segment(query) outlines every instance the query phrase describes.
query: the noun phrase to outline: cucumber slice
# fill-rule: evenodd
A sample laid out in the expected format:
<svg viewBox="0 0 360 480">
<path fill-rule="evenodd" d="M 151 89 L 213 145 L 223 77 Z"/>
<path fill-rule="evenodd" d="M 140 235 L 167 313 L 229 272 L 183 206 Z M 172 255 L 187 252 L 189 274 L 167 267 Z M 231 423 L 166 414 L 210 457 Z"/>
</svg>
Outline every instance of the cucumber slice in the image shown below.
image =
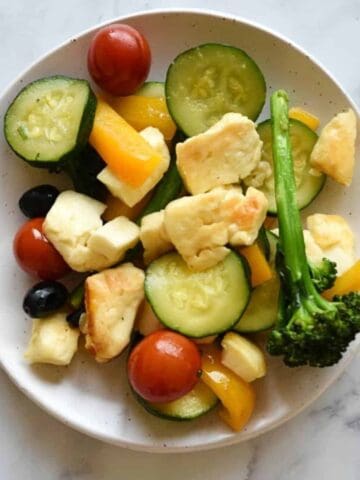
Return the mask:
<svg viewBox="0 0 360 480">
<path fill-rule="evenodd" d="M 143 407 L 150 413 L 161 418 L 176 421 L 182 421 L 191 420 L 201 416 L 213 409 L 218 403 L 218 399 L 208 386 L 199 381 L 191 391 L 182 397 L 174 401 L 166 403 L 152 403 L 148 402 L 135 393 L 136 398 Z"/>
<path fill-rule="evenodd" d="M 96 105 L 96 98 L 87 81 L 61 76 L 54 76 L 40 79 L 28 84 L 16 97 L 6 112 L 4 122 L 4 131 L 7 142 L 14 152 L 33 166 L 58 169 L 69 157 L 82 149 L 86 144 L 92 128 Z"/>
<path fill-rule="evenodd" d="M 155 314 L 163 324 L 171 329 L 195 338 L 199 338 L 221 333 L 228 330 L 238 321 L 246 307 L 250 296 L 250 287 L 245 260 L 234 252 L 230 252 L 224 260 L 213 267 L 201 272 L 191 271 L 179 254 L 175 253 L 166 254 L 152 262 L 146 271 L 145 280 L 145 294 Z"/>
<path fill-rule="evenodd" d="M 192 136 L 204 132 L 219 120 L 226 112 L 239 112 L 254 120 L 258 117 L 264 105 L 266 93 L 266 84 L 262 73 L 256 63 L 241 49 L 221 44 L 209 43 L 195 47 L 180 54 L 172 63 L 167 72 L 165 87 L 166 99 L 169 111 L 178 127 L 188 136 Z"/>
<path fill-rule="evenodd" d="M 164 82 L 150 81 L 149 82 L 145 82 L 142 86 L 136 93 L 136 95 L 148 97 L 157 97 L 164 98 L 165 96 L 165 87 Z"/>
<path fill-rule="evenodd" d="M 270 280 L 258 286 L 253 290 L 249 304 L 239 322 L 235 326 L 233 329 L 241 333 L 249 333 L 262 331 L 271 327 L 276 321 L 278 309 L 278 299 L 280 287 L 280 282 L 277 275 Z"/>
<path fill-rule="evenodd" d="M 304 208 L 312 202 L 324 186 L 326 176 L 322 174 L 311 174 L 310 155 L 318 137 L 316 133 L 300 121 L 290 119 L 290 132 L 297 190 L 298 209 Z M 271 120 L 266 120 L 258 125 L 257 129 L 260 137 L 263 142 L 262 156 L 261 160 L 270 163 L 272 168 L 273 163 L 272 156 L 272 141 Z M 268 213 L 274 215 L 277 213 L 274 186 L 274 179 L 272 174 L 261 187 L 257 186 L 267 197 L 269 202 Z"/>
<path fill-rule="evenodd" d="M 278 309 L 278 300 L 280 288 L 280 281 L 277 273 L 272 279 L 256 287 L 252 292 L 249 304 L 239 322 L 235 325 L 234 330 L 243 333 L 253 333 L 269 329 L 276 321 Z M 269 247 L 269 262 L 274 268 L 275 264 L 275 259 L 278 240 L 277 236 L 271 232 L 266 230 L 265 233 Z"/>
</svg>

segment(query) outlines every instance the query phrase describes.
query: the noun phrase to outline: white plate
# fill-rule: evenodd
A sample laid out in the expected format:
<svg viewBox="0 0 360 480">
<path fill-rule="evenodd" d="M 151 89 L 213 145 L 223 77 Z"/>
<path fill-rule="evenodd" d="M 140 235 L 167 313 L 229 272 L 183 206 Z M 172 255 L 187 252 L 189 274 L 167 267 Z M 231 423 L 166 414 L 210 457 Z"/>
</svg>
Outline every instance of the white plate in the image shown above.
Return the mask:
<svg viewBox="0 0 360 480">
<path fill-rule="evenodd" d="M 0 361 L 3 368 L 22 391 L 44 409 L 65 423 L 87 434 L 118 445 L 145 451 L 174 451 L 207 449 L 250 439 L 284 422 L 298 413 L 312 402 L 340 375 L 355 350 L 355 343 L 339 365 L 326 369 L 290 369 L 283 366 L 281 360 L 269 358 L 269 372 L 265 379 L 256 382 L 257 402 L 255 413 L 244 431 L 235 435 L 226 428 L 214 413 L 189 423 L 177 423 L 160 420 L 144 412 L 132 398 L 127 384 L 123 358 L 104 365 L 98 365 L 85 353 L 78 354 L 69 369 L 46 366 L 28 367 L 23 358 L 23 351 L 29 337 L 31 323 L 22 312 L 21 305 L 24 292 L 34 281 L 18 269 L 12 255 L 12 237 L 24 219 L 17 209 L 18 197 L 31 186 L 47 181 L 64 186 L 64 179 L 30 167 L 11 153 L 3 138 L 0 138 L 0 203 L 1 207 L 0 266 L 0 300 L 1 310 Z M 276 88 L 286 88 L 290 94 L 292 104 L 307 107 L 325 122 L 338 111 L 354 105 L 341 88 L 317 62 L 286 40 L 271 32 L 245 21 L 213 12 L 189 11 L 156 11 L 115 19 L 137 27 L 148 38 L 154 58 L 149 79 L 163 80 L 168 65 L 179 52 L 197 44 L 208 42 L 223 42 L 241 47 L 253 57 L 264 73 L 269 93 Z M 0 99 L 0 112 L 1 120 L 8 105 L 20 88 L 33 79 L 57 73 L 87 78 L 86 51 L 97 27 L 67 42 L 37 62 L 15 81 Z M 360 213 L 356 191 L 360 181 L 358 168 L 352 187 L 345 189 L 329 181 L 325 189 L 311 207 L 313 211 L 338 213 L 347 217 L 358 236 L 360 232 Z M 261 117 L 268 117 L 268 103 Z"/>
</svg>

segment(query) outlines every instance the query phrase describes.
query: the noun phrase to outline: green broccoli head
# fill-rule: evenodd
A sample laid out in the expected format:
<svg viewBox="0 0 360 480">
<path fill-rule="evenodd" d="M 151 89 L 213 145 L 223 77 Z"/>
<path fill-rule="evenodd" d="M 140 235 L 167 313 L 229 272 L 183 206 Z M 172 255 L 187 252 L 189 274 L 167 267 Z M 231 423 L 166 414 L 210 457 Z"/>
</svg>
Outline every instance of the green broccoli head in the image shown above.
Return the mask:
<svg viewBox="0 0 360 480">
<path fill-rule="evenodd" d="M 321 292 L 332 287 L 335 281 L 337 274 L 337 270 L 336 263 L 331 261 L 324 257 L 319 265 L 312 264 L 314 263 L 308 261 L 310 270 L 310 274 L 313 282 L 317 290 Z"/>
<path fill-rule="evenodd" d="M 301 306 L 295 310 L 286 324 L 278 325 L 271 333 L 268 339 L 267 349 L 271 355 L 282 355 L 285 364 L 292 367 L 304 365 L 309 365 L 315 367 L 326 367 L 336 364 L 341 358 L 348 346 L 360 329 L 360 293 L 351 293 L 346 295 L 335 297 L 333 301 L 329 302 L 323 299 L 323 304 L 314 304 L 309 301 L 302 301 Z"/>
</svg>

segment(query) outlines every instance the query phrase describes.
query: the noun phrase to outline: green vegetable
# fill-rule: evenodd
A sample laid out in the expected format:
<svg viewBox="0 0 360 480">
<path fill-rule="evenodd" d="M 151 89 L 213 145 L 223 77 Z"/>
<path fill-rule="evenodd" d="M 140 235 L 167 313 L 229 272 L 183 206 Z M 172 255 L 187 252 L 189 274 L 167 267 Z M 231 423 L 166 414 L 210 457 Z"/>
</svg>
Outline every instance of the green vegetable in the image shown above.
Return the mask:
<svg viewBox="0 0 360 480">
<path fill-rule="evenodd" d="M 80 151 L 86 144 L 92 128 L 97 100 L 87 81 L 63 76 L 53 76 L 37 80 L 27 85 L 16 97 L 6 112 L 4 122 L 4 132 L 6 140 L 15 153 L 35 167 L 49 168 L 53 170 L 59 170 L 67 159 Z"/>
<path fill-rule="evenodd" d="M 83 281 L 77 285 L 72 291 L 70 294 L 69 302 L 71 306 L 74 310 L 76 310 L 83 306 L 84 302 L 84 281 Z"/>
<path fill-rule="evenodd" d="M 207 43 L 186 51 L 177 56 L 168 69 L 166 78 L 165 89 L 167 105 L 172 118 L 181 130 L 189 137 L 203 132 L 220 120 L 225 113 L 232 112 L 238 112 L 254 120 L 258 117 L 264 105 L 266 93 L 266 84 L 262 73 L 256 63 L 241 49 L 231 46 L 213 43 Z"/>
<path fill-rule="evenodd" d="M 164 325 L 187 336 L 199 338 L 221 333 L 232 328 L 239 319 L 247 306 L 250 296 L 250 288 L 247 265 L 243 258 L 234 252 L 230 252 L 223 261 L 205 271 L 197 272 L 190 270 L 179 254 L 175 253 L 169 253 L 153 261 L 146 270 L 145 281 L 145 294 L 155 314 Z"/>
<path fill-rule="evenodd" d="M 311 173 L 310 156 L 318 137 L 316 133 L 300 121 L 291 119 L 289 128 L 291 141 L 293 159 L 296 166 L 295 171 L 297 200 L 299 209 L 304 208 L 312 202 L 321 191 L 325 182 L 326 176 L 320 173 L 315 174 Z M 273 145 L 271 123 L 269 119 L 257 125 L 257 130 L 263 143 L 261 161 L 268 162 L 273 170 L 273 157 L 272 153 Z M 275 198 L 273 172 L 261 186 L 253 185 L 265 194 L 269 202 L 268 213 L 271 215 L 276 215 L 276 202 Z M 250 180 L 247 184 L 252 184 Z"/>
<path fill-rule="evenodd" d="M 279 90 L 271 96 L 271 106 L 273 138 L 273 150 L 276 198 L 279 224 L 279 247 L 277 257 L 277 266 L 282 285 L 280 303 L 277 321 L 274 329 L 269 336 L 267 346 L 269 353 L 273 355 L 282 355 L 285 363 L 289 366 L 309 365 L 319 367 L 331 366 L 339 361 L 349 344 L 360 330 L 360 293 L 353 293 L 335 297 L 330 303 L 319 294 L 312 278 L 306 256 L 303 233 L 296 198 L 296 188 L 290 144 L 288 110 L 288 98 L 286 92 Z"/>
<path fill-rule="evenodd" d="M 270 245 L 265 227 L 263 226 L 259 229 L 257 241 L 266 259 L 269 260 L 270 254 Z"/>
<path fill-rule="evenodd" d="M 148 81 L 150 82 L 145 82 L 142 86 L 135 94 L 136 95 L 148 97 L 165 97 L 165 89 L 164 84 L 163 82 L 153 81 Z"/>
<path fill-rule="evenodd" d="M 321 292 L 328 289 L 332 287 L 336 279 L 337 273 L 336 263 L 331 261 L 327 258 L 323 258 L 321 264 L 316 265 L 309 261 L 308 262 L 310 269 L 310 274 L 313 282 L 318 291 Z"/>
<path fill-rule="evenodd" d="M 76 191 L 92 197 L 102 201 L 106 198 L 107 192 L 106 186 L 97 179 L 97 175 L 105 168 L 106 164 L 98 154 L 88 143 L 85 148 L 79 153 L 68 160 L 65 165 L 64 169 L 70 177 L 73 183 L 74 188 Z"/>
<path fill-rule="evenodd" d="M 218 399 L 214 393 L 203 382 L 199 381 L 191 391 L 185 395 L 174 401 L 165 403 L 152 403 L 148 402 L 134 392 L 135 397 L 142 406 L 150 413 L 164 419 L 176 421 L 181 421 L 192 420 L 205 414 L 214 408 L 218 403 Z"/>
<path fill-rule="evenodd" d="M 177 132 L 172 141 L 170 152 L 171 156 L 171 160 L 169 168 L 161 180 L 156 187 L 152 196 L 152 197 L 139 216 L 136 221 L 139 225 L 143 217 L 151 213 L 164 209 L 169 202 L 177 198 L 181 192 L 183 187 L 182 181 L 176 165 L 176 152 L 175 154 L 176 144 L 184 140 L 184 136 L 179 132 Z"/>
</svg>

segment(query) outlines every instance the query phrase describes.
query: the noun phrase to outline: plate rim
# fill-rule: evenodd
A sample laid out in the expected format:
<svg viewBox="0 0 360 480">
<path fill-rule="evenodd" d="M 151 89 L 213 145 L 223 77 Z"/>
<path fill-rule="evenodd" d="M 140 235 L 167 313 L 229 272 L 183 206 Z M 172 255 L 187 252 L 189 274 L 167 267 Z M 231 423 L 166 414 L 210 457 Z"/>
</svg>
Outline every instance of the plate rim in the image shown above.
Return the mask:
<svg viewBox="0 0 360 480">
<path fill-rule="evenodd" d="M 282 425 L 297 416 L 312 405 L 341 375 L 355 357 L 360 348 L 360 338 L 353 342 L 346 356 L 338 367 L 335 375 L 331 376 L 309 401 L 303 404 L 287 415 L 260 429 L 255 433 L 249 433 L 242 431 L 241 437 L 235 433 L 227 438 L 202 445 L 190 446 L 151 446 L 140 443 L 128 443 L 94 430 L 89 426 L 84 427 L 81 423 L 74 420 L 69 421 L 64 415 L 44 403 L 13 375 L 12 370 L 7 367 L 0 356 L 0 367 L 16 387 L 27 397 L 45 412 L 68 427 L 100 441 L 132 450 L 153 453 L 173 453 L 205 451 L 241 443 L 258 437 Z M 26 67 L 21 70 L 19 74 L 0 91 L 0 104 L 12 88 L 21 81 L 24 76 L 40 63 L 76 40 L 107 25 L 118 22 L 124 22 L 142 16 L 153 16 L 171 14 L 190 14 L 220 18 L 240 23 L 264 32 L 285 43 L 315 64 L 342 93 L 355 112 L 359 124 L 360 118 L 360 108 L 347 91 L 327 68 L 311 54 L 295 42 L 276 30 L 263 24 L 241 16 L 214 9 L 200 8 L 185 8 L 174 7 L 170 8 L 159 8 L 147 10 L 141 10 L 131 13 L 113 17 L 91 26 L 68 38 L 38 57 Z"/>
</svg>

